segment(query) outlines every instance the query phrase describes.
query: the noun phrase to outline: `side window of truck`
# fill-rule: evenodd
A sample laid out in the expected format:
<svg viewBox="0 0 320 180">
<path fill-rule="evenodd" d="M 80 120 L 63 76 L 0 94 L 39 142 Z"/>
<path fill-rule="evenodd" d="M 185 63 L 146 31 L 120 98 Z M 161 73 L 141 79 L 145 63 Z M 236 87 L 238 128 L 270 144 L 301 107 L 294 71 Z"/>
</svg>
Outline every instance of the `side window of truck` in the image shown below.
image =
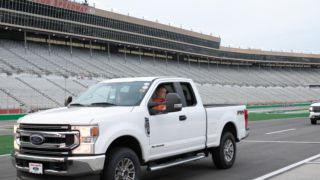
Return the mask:
<svg viewBox="0 0 320 180">
<path fill-rule="evenodd" d="M 187 107 L 191 106 L 195 106 L 197 103 L 195 95 L 193 90 L 191 84 L 186 82 L 181 82 L 183 83 L 180 83 L 182 91 L 186 101 L 186 105 Z"/>
<path fill-rule="evenodd" d="M 169 93 L 176 93 L 176 90 L 173 83 L 161 83 L 163 84 L 159 84 L 156 89 L 153 93 L 153 94 L 150 100 L 148 101 L 152 101 L 155 97 L 156 99 L 156 95 L 155 91 L 160 87 L 165 87 L 167 95 Z"/>
<path fill-rule="evenodd" d="M 156 89 L 155 89 L 151 98 L 150 98 L 149 102 L 161 103 L 166 101 L 166 95 L 169 93 L 176 93 L 176 88 L 174 85 L 174 83 L 161 83 L 163 84 L 159 84 Z M 164 104 L 160 104 L 148 109 L 151 115 L 156 115 L 161 114 L 164 112 L 166 112 L 166 107 Z"/>
</svg>

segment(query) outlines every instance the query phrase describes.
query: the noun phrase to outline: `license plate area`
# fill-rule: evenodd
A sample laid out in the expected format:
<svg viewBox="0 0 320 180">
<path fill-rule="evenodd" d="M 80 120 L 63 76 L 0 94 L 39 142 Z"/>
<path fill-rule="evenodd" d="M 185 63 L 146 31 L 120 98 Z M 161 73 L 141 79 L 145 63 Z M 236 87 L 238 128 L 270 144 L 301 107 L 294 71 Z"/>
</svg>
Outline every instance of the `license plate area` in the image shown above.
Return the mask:
<svg viewBox="0 0 320 180">
<path fill-rule="evenodd" d="M 29 173 L 36 174 L 43 174 L 43 164 L 41 163 L 37 163 L 29 162 Z"/>
</svg>

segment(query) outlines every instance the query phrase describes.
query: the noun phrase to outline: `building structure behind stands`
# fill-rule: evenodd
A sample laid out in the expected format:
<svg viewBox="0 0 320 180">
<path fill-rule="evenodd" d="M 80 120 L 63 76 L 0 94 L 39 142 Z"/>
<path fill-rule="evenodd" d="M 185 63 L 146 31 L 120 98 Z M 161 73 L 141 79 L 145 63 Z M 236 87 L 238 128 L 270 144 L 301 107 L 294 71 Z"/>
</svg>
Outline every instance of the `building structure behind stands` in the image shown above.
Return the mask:
<svg viewBox="0 0 320 180">
<path fill-rule="evenodd" d="M 204 102 L 212 104 L 230 103 L 253 104 L 271 104 L 275 103 L 288 104 L 314 101 L 320 97 L 320 88 L 316 88 L 320 83 L 320 55 L 285 52 L 276 52 L 251 49 L 240 49 L 220 46 L 220 38 L 162 24 L 119 14 L 72 2 L 61 0 L 56 5 L 54 0 L 45 1 L 35 0 L 0 0 L 0 109 L 22 109 L 28 111 L 63 106 L 65 98 L 69 96 L 77 96 L 91 85 L 103 79 L 126 77 L 151 76 L 174 76 L 191 78 L 196 82 Z"/>
</svg>

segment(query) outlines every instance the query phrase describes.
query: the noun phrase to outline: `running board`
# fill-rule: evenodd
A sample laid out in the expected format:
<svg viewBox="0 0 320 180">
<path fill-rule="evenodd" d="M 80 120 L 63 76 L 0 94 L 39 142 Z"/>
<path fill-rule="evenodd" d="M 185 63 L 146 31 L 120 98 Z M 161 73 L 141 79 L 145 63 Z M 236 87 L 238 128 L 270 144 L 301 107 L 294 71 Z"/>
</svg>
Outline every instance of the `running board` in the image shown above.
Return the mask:
<svg viewBox="0 0 320 180">
<path fill-rule="evenodd" d="M 199 155 L 187 158 L 182 159 L 169 162 L 148 167 L 148 170 L 153 171 L 155 171 L 163 169 L 174 166 L 190 162 L 202 159 L 206 157 L 204 154 L 200 154 L 202 155 Z"/>
</svg>

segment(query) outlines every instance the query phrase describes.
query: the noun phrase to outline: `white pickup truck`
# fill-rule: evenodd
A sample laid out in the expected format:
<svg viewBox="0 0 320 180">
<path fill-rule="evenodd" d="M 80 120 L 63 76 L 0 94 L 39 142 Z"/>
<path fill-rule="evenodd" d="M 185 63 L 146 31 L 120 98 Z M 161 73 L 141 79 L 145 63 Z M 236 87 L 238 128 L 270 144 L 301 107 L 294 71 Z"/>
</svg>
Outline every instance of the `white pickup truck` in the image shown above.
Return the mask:
<svg viewBox="0 0 320 180">
<path fill-rule="evenodd" d="M 315 103 L 311 104 L 310 108 L 309 109 L 310 113 L 309 117 L 312 125 L 317 124 L 317 120 L 320 120 L 320 102 L 317 103 Z"/>
<path fill-rule="evenodd" d="M 232 167 L 236 158 L 236 143 L 247 137 L 249 133 L 248 124 L 248 111 L 244 105 L 203 105 L 197 89 L 192 80 L 183 78 L 159 77 L 142 77 L 140 78 L 127 78 L 106 80 L 91 87 L 74 101 L 65 107 L 48 110 L 28 115 L 18 120 L 14 130 L 15 137 L 12 158 L 14 165 L 17 169 L 17 173 L 20 178 L 36 178 L 48 176 L 81 176 L 90 175 L 90 180 L 94 177 L 111 180 L 136 180 L 140 179 L 141 166 L 146 166 L 148 170 L 153 171 L 201 159 L 211 155 L 216 168 L 225 169 Z M 155 92 L 160 86 L 165 88 L 167 92 L 165 102 L 153 102 Z M 165 110 L 158 110 L 153 108 L 160 105 L 165 106 Z"/>
</svg>

